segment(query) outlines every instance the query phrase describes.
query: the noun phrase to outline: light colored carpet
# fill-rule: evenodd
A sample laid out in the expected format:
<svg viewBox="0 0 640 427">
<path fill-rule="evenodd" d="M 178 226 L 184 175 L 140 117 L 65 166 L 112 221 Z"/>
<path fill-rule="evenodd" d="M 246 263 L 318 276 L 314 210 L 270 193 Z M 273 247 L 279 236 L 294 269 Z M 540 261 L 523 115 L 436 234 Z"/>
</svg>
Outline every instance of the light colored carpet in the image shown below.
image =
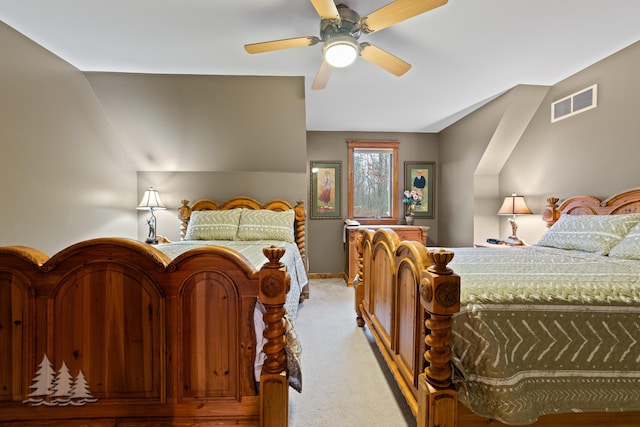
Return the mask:
<svg viewBox="0 0 640 427">
<path fill-rule="evenodd" d="M 353 288 L 347 287 L 342 279 L 313 279 L 310 285 L 311 298 L 300 305 L 295 326 L 302 348 L 303 389 L 300 394 L 290 388 L 290 402 L 289 425 L 293 427 L 337 427 L 348 426 L 397 427 L 415 426 L 416 422 L 406 402 L 395 384 L 387 367 L 376 348 L 369 331 L 357 326 L 355 318 Z"/>
</svg>

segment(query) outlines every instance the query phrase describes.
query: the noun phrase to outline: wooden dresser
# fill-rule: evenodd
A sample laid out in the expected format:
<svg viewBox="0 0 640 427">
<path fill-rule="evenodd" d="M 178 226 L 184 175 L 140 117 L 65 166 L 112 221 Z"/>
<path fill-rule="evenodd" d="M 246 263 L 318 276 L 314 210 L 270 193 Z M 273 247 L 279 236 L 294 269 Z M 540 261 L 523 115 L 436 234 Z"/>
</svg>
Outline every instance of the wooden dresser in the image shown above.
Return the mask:
<svg viewBox="0 0 640 427">
<path fill-rule="evenodd" d="M 348 286 L 352 286 L 357 273 L 357 268 L 358 262 L 357 258 L 358 254 L 355 245 L 356 240 L 361 230 L 368 229 L 375 230 L 381 228 L 388 228 L 394 230 L 398 235 L 401 240 L 406 240 L 419 241 L 426 245 L 428 231 L 430 227 L 413 225 L 377 225 L 367 225 L 346 227 L 345 232 L 345 276 Z"/>
</svg>

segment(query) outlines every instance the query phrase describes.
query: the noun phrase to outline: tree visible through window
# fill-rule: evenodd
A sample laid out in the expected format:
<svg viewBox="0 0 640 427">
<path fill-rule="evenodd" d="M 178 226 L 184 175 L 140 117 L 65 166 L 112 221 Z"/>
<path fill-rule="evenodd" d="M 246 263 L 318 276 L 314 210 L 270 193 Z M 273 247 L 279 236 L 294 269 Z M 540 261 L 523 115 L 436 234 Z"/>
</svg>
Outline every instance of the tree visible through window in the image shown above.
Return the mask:
<svg viewBox="0 0 640 427">
<path fill-rule="evenodd" d="M 348 141 L 349 157 L 349 217 L 356 219 L 362 223 L 397 223 L 397 154 L 398 142 L 380 141 Z"/>
</svg>

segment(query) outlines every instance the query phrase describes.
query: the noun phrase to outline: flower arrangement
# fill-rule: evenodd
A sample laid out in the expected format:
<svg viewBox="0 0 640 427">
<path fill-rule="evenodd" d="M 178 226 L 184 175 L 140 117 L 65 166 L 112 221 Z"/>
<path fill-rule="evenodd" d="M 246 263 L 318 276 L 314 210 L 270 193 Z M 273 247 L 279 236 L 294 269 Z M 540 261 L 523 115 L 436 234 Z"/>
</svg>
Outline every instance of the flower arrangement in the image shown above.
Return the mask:
<svg viewBox="0 0 640 427">
<path fill-rule="evenodd" d="M 414 214 L 415 207 L 422 199 L 420 194 L 414 190 L 408 191 L 410 190 L 404 190 L 403 202 L 405 205 L 405 216 L 413 216 Z"/>
</svg>

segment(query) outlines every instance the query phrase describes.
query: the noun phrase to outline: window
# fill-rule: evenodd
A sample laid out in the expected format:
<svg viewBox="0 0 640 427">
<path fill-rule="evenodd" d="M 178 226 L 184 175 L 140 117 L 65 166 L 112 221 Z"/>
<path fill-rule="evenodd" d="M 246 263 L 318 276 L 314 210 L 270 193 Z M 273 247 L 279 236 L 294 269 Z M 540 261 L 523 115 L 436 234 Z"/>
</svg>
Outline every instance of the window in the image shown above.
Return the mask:
<svg viewBox="0 0 640 427">
<path fill-rule="evenodd" d="M 398 220 L 398 201 L 397 156 L 399 143 L 395 141 L 347 141 L 348 147 L 348 212 L 349 218 L 355 219 L 364 224 L 396 224 Z"/>
</svg>

